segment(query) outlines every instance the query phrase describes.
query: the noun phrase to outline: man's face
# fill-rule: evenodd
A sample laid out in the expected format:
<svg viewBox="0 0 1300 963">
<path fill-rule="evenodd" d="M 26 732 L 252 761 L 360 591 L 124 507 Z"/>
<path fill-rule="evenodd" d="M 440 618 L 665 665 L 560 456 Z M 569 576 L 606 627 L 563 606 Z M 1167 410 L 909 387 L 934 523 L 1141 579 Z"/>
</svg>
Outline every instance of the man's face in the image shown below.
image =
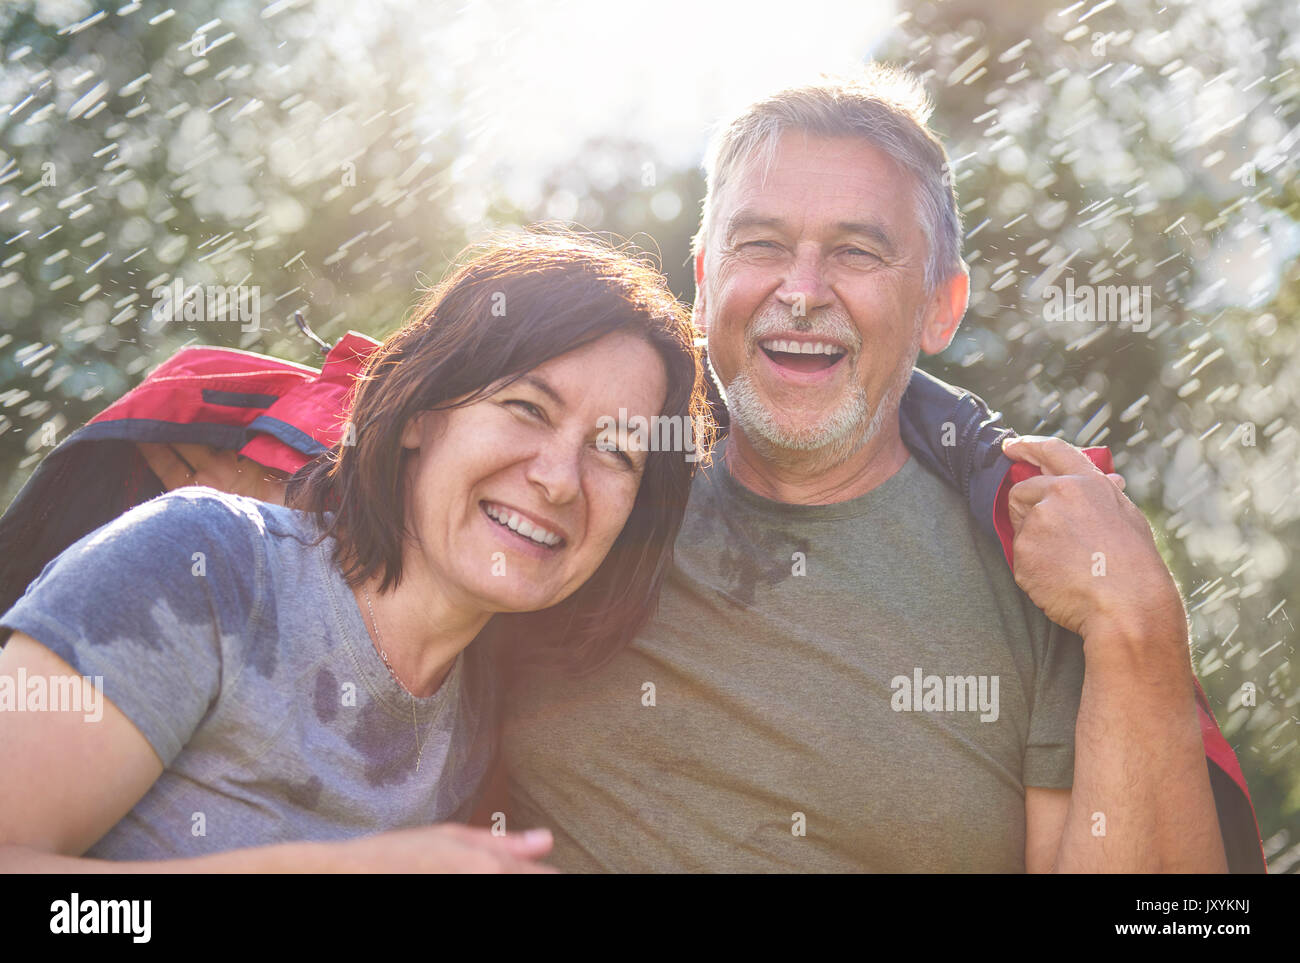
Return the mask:
<svg viewBox="0 0 1300 963">
<path fill-rule="evenodd" d="M 913 176 L 882 151 L 857 138 L 822 138 L 788 131 L 780 140 L 767 177 L 757 162 L 740 169 L 725 188 L 698 270 L 697 319 L 707 328 L 709 359 L 726 390 L 730 415 L 750 443 L 768 458 L 806 462 L 810 456 L 827 467 L 841 463 L 883 427 L 898 433 L 894 415 L 919 349 L 940 350 L 952 336 L 949 329 L 940 344 L 926 334 L 944 297 L 925 298 L 924 273 L 928 244 L 917 217 Z"/>
</svg>

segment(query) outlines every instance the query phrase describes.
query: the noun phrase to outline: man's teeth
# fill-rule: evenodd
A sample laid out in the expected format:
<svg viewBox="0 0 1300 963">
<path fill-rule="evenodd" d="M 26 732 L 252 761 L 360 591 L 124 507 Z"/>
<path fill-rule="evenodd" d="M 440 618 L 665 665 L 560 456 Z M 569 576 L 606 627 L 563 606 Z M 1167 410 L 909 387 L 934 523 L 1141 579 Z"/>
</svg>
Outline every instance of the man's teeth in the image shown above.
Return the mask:
<svg viewBox="0 0 1300 963">
<path fill-rule="evenodd" d="M 518 534 L 548 546 L 555 546 L 562 540 L 560 536 L 534 524 L 530 521 L 522 518 L 516 513 L 488 503 L 485 508 L 488 515 L 500 524 L 509 528 Z"/>
<path fill-rule="evenodd" d="M 793 341 L 771 339 L 760 342 L 760 346 L 766 350 L 783 353 L 802 354 L 816 354 L 839 355 L 845 353 L 845 349 L 837 345 L 813 341 Z"/>
</svg>

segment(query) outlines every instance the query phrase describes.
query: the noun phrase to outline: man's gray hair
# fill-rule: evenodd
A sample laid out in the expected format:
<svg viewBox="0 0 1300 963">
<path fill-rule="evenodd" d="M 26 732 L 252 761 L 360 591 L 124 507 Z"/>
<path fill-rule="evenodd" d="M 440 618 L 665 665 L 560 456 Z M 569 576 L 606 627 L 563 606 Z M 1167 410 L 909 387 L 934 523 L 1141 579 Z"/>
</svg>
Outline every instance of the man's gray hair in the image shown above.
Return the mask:
<svg viewBox="0 0 1300 963">
<path fill-rule="evenodd" d="M 824 75 L 819 81 L 781 91 L 753 103 L 713 134 L 705 160 L 706 191 L 700 227 L 692 242 L 692 253 L 699 254 L 711 233 L 719 197 L 738 169 L 754 159 L 762 160 L 765 171 L 770 168 L 781 134 L 792 130 L 822 137 L 858 137 L 873 144 L 915 175 L 918 215 L 930 243 L 925 268 L 926 292 L 932 292 L 940 282 L 965 269 L 961 256 L 961 224 L 947 152 L 927 123 L 933 107 L 922 85 L 911 73 L 883 64 L 869 63 L 858 74 L 839 76 Z"/>
</svg>

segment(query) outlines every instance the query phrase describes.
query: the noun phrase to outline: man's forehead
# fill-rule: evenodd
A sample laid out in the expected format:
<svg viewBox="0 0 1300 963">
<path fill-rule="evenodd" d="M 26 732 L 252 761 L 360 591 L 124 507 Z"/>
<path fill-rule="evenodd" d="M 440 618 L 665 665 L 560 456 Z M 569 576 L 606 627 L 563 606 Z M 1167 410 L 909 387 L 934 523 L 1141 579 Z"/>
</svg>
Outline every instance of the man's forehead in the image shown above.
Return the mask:
<svg viewBox="0 0 1300 963">
<path fill-rule="evenodd" d="M 911 180 L 911 174 L 882 149 L 865 138 L 851 137 L 825 137 L 801 131 L 786 131 L 771 146 L 762 146 L 739 159 L 729 180 L 729 191 L 759 194 L 802 189 L 808 192 L 850 194 L 871 187 L 882 187 L 887 191 L 897 190 L 899 185 Z"/>
<path fill-rule="evenodd" d="M 723 237 L 742 226 L 768 226 L 777 228 L 813 218 L 840 231 L 851 231 L 904 217 L 912 221 L 912 188 L 915 182 L 913 175 L 877 146 L 862 138 L 824 137 L 797 131 L 784 133 L 770 153 L 760 148 L 738 164 L 731 179 L 724 186 L 721 208 Z"/>
</svg>

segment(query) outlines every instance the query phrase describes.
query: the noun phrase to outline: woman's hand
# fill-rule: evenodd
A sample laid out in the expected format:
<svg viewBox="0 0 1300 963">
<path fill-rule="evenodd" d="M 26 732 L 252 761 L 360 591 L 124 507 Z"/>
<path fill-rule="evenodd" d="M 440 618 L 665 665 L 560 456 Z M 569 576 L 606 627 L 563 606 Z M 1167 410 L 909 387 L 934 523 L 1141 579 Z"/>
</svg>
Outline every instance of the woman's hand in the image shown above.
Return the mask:
<svg viewBox="0 0 1300 963">
<path fill-rule="evenodd" d="M 276 504 L 283 504 L 287 479 L 282 474 L 243 457 L 233 450 L 224 450 L 198 444 L 174 443 L 136 443 L 149 466 L 168 491 L 188 485 L 199 485 Z"/>
<path fill-rule="evenodd" d="M 497 836 L 487 829 L 447 823 L 411 829 L 392 831 L 341 843 L 315 844 L 316 852 L 306 858 L 303 871 L 316 872 L 409 873 L 554 873 L 553 869 L 535 861 L 550 852 L 553 842 L 550 830 L 534 830 Z"/>
<path fill-rule="evenodd" d="M 535 830 L 495 837 L 489 830 L 448 823 L 395 831 L 340 842 L 324 843 L 286 843 L 241 849 L 201 857 L 156 861 L 109 861 L 61 854 L 48 845 L 0 842 L 0 873 L 206 873 L 418 873 L 441 874 L 465 873 L 486 874 L 511 873 L 548 874 L 556 871 L 535 861 L 550 851 L 553 842 L 549 830 Z"/>
</svg>

